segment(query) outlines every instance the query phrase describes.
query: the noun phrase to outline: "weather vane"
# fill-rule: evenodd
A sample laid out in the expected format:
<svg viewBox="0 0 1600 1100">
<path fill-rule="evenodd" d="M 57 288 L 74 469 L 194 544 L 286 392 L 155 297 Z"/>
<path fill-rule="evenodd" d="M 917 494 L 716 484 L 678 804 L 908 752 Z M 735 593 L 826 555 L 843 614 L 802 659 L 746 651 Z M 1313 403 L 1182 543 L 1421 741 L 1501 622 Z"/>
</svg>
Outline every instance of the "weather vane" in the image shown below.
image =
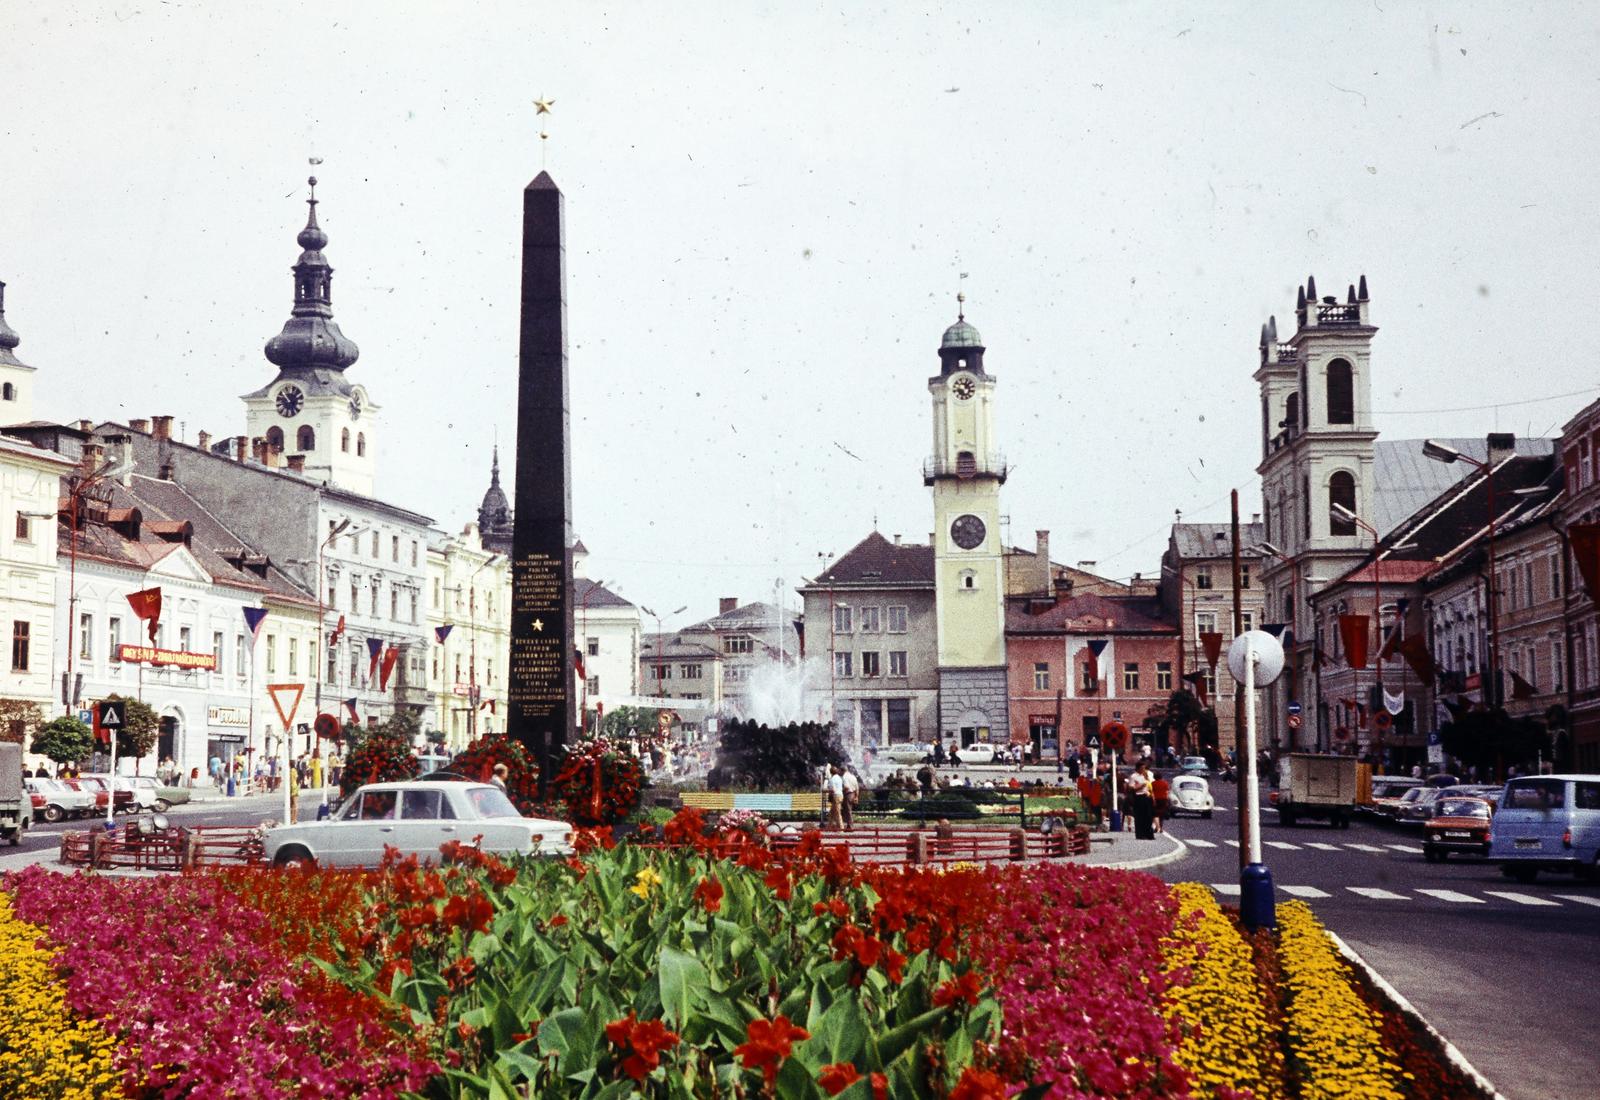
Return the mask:
<svg viewBox="0 0 1600 1100">
<path fill-rule="evenodd" d="M 548 99 L 541 96 L 534 101 L 536 112 L 536 121 L 540 116 L 549 115 L 555 102 L 553 99 Z M 545 168 L 545 150 L 549 134 L 541 122 L 540 130 L 538 135 L 541 143 L 541 169 Z"/>
</svg>

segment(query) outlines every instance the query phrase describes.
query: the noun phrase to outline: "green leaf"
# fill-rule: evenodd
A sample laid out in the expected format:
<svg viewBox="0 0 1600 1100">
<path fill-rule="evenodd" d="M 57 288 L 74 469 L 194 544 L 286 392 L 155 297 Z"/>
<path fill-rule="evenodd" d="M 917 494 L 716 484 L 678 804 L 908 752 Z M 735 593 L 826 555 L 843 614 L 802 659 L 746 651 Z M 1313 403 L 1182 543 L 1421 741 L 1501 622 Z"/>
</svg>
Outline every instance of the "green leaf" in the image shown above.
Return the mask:
<svg viewBox="0 0 1600 1100">
<path fill-rule="evenodd" d="M 540 1053 L 547 1056 L 553 1054 L 563 1061 L 573 1052 L 575 1044 L 581 1044 L 586 1015 L 583 1009 L 575 1007 L 563 1010 L 543 1019 L 536 1036 Z"/>
<path fill-rule="evenodd" d="M 708 977 L 704 967 L 696 958 L 663 943 L 658 959 L 657 968 L 664 1018 L 675 1028 L 680 1028 L 689 1020 L 691 1007 L 703 999 L 704 992 L 708 984 Z"/>
<path fill-rule="evenodd" d="M 883 1064 L 888 1065 L 913 1046 L 922 1033 L 933 1027 L 946 1013 L 947 1009 L 941 1007 L 929 1011 L 885 1032 L 877 1038 L 877 1047 Z"/>
</svg>

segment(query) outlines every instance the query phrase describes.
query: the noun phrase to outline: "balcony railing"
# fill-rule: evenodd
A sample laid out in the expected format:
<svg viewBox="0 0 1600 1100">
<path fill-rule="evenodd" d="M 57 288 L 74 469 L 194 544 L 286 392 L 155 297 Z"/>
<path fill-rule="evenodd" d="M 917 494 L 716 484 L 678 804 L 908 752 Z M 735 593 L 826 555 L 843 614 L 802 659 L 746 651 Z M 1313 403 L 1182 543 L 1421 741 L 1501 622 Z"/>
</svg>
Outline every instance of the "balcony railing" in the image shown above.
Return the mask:
<svg viewBox="0 0 1600 1100">
<path fill-rule="evenodd" d="M 1003 455 L 993 455 L 982 457 L 963 452 L 953 461 L 937 456 L 927 458 L 923 464 L 924 485 L 932 484 L 935 479 L 943 477 L 972 478 L 994 478 L 1003 483 L 1008 476 L 1008 466 Z"/>
<path fill-rule="evenodd" d="M 1276 347 L 1276 354 L 1277 362 L 1287 364 L 1292 364 L 1297 362 L 1297 354 L 1295 349 L 1291 344 L 1279 342 Z"/>
<path fill-rule="evenodd" d="M 1352 303 L 1340 304 L 1336 303 L 1325 303 L 1317 306 L 1317 326 L 1360 325 L 1360 304 Z"/>
</svg>

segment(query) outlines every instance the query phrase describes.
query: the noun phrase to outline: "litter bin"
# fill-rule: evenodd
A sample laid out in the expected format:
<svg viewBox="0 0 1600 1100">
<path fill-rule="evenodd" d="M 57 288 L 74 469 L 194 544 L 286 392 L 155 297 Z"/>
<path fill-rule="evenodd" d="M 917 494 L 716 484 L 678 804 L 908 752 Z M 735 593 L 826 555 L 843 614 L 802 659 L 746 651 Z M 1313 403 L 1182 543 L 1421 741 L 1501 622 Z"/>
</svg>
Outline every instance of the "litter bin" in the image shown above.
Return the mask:
<svg viewBox="0 0 1600 1100">
<path fill-rule="evenodd" d="M 1121 810 L 1114 810 L 1109 812 L 1109 831 L 1119 834 L 1122 830 L 1122 820 L 1123 816 Z"/>
</svg>

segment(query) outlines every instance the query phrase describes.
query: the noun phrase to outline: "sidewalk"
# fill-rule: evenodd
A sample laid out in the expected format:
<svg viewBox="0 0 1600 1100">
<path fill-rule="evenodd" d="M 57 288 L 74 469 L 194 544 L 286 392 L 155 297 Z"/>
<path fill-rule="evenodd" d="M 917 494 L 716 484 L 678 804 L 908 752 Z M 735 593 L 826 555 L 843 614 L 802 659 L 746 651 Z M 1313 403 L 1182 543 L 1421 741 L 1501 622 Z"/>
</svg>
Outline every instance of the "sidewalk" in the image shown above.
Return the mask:
<svg viewBox="0 0 1600 1100">
<path fill-rule="evenodd" d="M 1118 833 L 1090 832 L 1090 849 L 1087 855 L 1072 858 L 1074 862 L 1096 866 L 1128 870 L 1148 869 L 1183 858 L 1188 854 L 1188 847 L 1180 838 L 1167 833 L 1159 833 L 1152 839 L 1136 839 L 1132 831 Z"/>
</svg>

